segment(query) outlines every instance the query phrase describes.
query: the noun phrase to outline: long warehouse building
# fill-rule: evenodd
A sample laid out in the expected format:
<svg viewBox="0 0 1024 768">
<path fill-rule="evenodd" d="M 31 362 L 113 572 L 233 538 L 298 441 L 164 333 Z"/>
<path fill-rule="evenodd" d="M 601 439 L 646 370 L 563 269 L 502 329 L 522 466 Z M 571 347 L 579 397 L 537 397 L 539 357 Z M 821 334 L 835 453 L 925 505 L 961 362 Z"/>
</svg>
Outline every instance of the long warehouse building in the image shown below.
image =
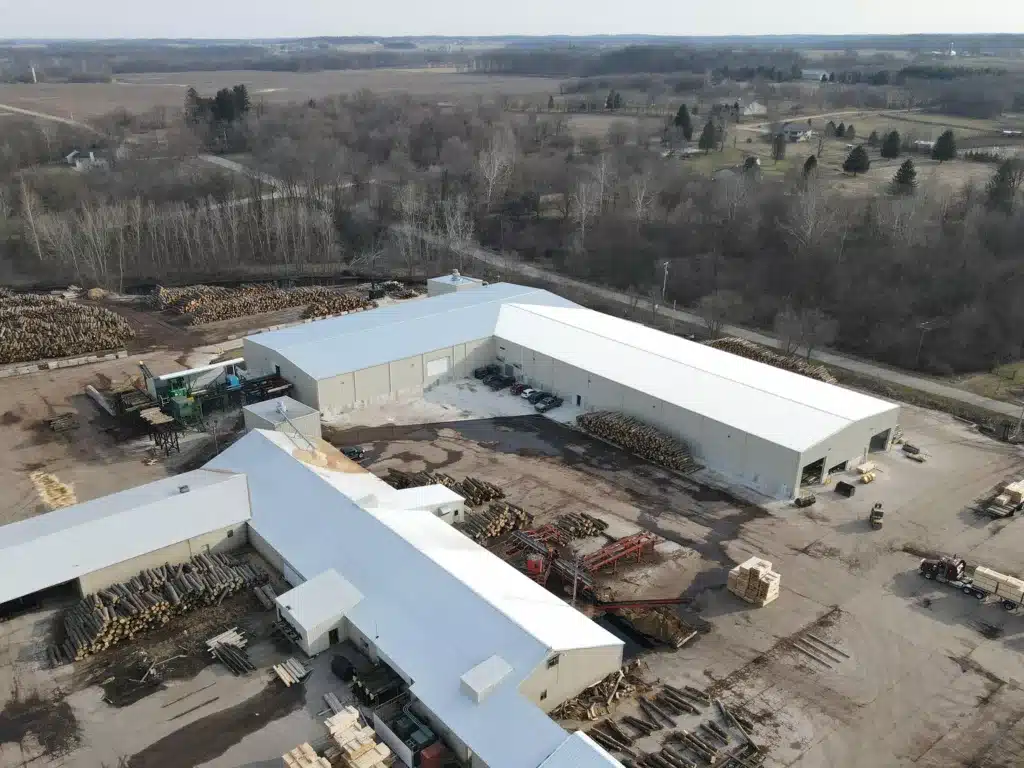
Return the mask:
<svg viewBox="0 0 1024 768">
<path fill-rule="evenodd" d="M 819 480 L 860 460 L 870 453 L 888 450 L 900 413 L 897 405 L 581 307 L 548 291 L 500 283 L 252 336 L 244 340 L 244 355 L 251 372 L 280 374 L 293 383 L 296 398 L 330 416 L 372 403 L 418 395 L 433 385 L 468 377 L 476 367 L 496 362 L 519 381 L 561 395 L 569 405 L 585 410 L 615 410 L 634 416 L 684 441 L 704 466 L 727 481 L 778 499 L 796 496 L 804 475 Z"/>
</svg>

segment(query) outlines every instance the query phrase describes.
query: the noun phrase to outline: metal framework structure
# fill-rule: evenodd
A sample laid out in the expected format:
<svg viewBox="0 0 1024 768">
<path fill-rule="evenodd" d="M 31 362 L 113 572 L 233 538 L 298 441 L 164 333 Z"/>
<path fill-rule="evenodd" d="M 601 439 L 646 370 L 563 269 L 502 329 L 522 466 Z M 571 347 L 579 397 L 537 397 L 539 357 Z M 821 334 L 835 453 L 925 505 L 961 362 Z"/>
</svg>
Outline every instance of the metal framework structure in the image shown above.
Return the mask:
<svg viewBox="0 0 1024 768">
<path fill-rule="evenodd" d="M 582 559 L 581 565 L 587 572 L 592 574 L 610 566 L 614 569 L 618 561 L 631 555 L 635 555 L 638 563 L 644 552 L 654 546 L 659 538 L 654 534 L 647 531 L 619 539 Z"/>
</svg>

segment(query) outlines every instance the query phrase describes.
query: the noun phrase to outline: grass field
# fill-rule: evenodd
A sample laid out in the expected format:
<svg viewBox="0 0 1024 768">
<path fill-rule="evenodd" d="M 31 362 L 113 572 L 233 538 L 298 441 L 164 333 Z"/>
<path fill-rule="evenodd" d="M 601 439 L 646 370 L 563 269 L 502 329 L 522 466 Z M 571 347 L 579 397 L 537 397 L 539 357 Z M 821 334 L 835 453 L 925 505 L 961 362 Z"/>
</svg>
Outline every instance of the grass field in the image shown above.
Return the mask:
<svg viewBox="0 0 1024 768">
<path fill-rule="evenodd" d="M 558 81 L 532 77 L 494 76 L 459 73 L 449 69 L 379 69 L 302 73 L 285 73 L 242 71 L 174 73 L 119 76 L 115 82 L 103 84 L 0 84 L 0 103 L 66 118 L 81 119 L 103 114 L 118 108 L 139 112 L 158 107 L 177 107 L 182 105 L 187 87 L 195 87 L 203 94 L 240 83 L 247 84 L 253 99 L 263 99 L 270 103 L 281 103 L 353 93 L 365 89 L 377 92 L 406 92 L 420 96 L 462 98 L 479 96 L 547 94 L 558 89 Z"/>
<path fill-rule="evenodd" d="M 950 383 L 965 390 L 994 399 L 1019 403 L 1024 397 L 1024 361 L 1001 366 L 988 373 L 981 373 L 955 379 Z"/>
</svg>

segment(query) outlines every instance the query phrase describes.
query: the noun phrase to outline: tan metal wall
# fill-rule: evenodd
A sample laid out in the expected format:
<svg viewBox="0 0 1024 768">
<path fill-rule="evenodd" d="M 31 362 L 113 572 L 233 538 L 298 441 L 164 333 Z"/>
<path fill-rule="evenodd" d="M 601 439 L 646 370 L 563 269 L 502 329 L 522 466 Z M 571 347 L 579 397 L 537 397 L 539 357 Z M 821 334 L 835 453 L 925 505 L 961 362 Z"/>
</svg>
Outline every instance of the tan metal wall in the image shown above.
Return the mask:
<svg viewBox="0 0 1024 768">
<path fill-rule="evenodd" d="M 544 711 L 548 712 L 621 667 L 623 645 L 563 651 L 558 654 L 558 664 L 548 668 L 546 661 L 520 685 L 520 692 Z M 546 691 L 546 697 L 541 698 Z"/>
<path fill-rule="evenodd" d="M 80 577 L 79 584 L 83 595 L 91 594 L 112 584 L 129 580 L 143 570 L 168 563 L 175 564 L 186 562 L 196 554 L 207 552 L 220 552 L 238 549 L 247 543 L 247 523 L 240 523 L 136 557 Z"/>
<path fill-rule="evenodd" d="M 318 382 L 318 399 L 325 407 L 338 411 L 347 410 L 355 404 L 355 374 L 350 372 L 329 379 L 325 379 Z"/>
</svg>

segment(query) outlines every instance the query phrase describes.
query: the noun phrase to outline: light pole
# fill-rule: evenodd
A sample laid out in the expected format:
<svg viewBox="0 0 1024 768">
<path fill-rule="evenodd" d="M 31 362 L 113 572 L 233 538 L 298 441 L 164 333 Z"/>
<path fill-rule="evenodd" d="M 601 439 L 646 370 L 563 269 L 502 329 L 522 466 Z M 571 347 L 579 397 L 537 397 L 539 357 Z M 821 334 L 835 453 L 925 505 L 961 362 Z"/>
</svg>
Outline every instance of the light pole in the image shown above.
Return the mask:
<svg viewBox="0 0 1024 768">
<path fill-rule="evenodd" d="M 920 360 L 925 334 L 930 331 L 945 327 L 949 322 L 942 318 L 919 322 L 916 327 L 921 333 L 915 359 L 915 368 L 919 367 Z"/>
<path fill-rule="evenodd" d="M 666 301 L 667 282 L 670 265 L 670 262 L 667 260 L 663 262 L 663 280 L 662 287 L 661 298 L 663 305 Z"/>
</svg>

